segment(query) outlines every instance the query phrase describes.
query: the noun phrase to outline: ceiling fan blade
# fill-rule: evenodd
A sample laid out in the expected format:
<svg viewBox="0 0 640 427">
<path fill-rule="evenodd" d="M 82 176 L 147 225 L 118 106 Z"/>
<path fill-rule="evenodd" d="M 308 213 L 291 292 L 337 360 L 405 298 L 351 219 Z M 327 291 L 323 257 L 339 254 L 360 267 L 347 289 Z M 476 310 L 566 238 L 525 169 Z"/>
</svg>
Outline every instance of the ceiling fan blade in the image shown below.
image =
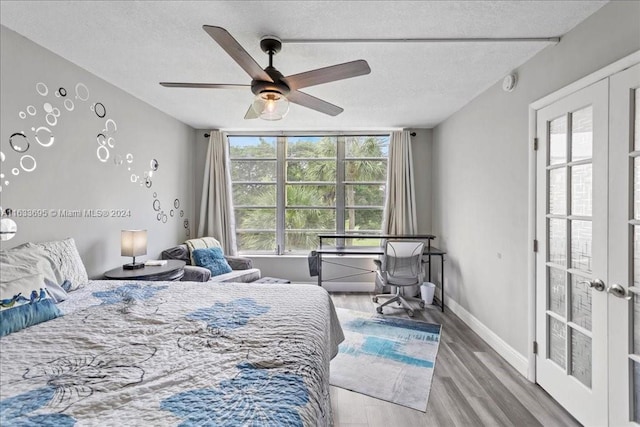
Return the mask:
<svg viewBox="0 0 640 427">
<path fill-rule="evenodd" d="M 251 86 L 244 84 L 220 84 L 198 83 L 190 83 L 168 82 L 160 82 L 159 84 L 164 87 L 183 88 L 223 89 L 244 89 Z"/>
<path fill-rule="evenodd" d="M 254 80 L 261 80 L 269 82 L 273 82 L 273 80 L 233 37 L 222 27 L 203 25 L 203 29 L 235 60 Z"/>
<path fill-rule="evenodd" d="M 349 62 L 313 70 L 285 77 L 286 82 L 292 90 L 349 78 L 369 74 L 371 70 L 366 60 L 357 60 Z"/>
<path fill-rule="evenodd" d="M 333 116 L 336 116 L 344 111 L 342 108 L 300 91 L 293 90 L 286 96 L 289 101 L 308 108 Z"/>
<path fill-rule="evenodd" d="M 244 119 L 248 120 L 249 119 L 255 119 L 259 118 L 259 116 L 253 108 L 253 107 L 251 104 L 250 106 L 246 113 L 244 117 Z"/>
</svg>

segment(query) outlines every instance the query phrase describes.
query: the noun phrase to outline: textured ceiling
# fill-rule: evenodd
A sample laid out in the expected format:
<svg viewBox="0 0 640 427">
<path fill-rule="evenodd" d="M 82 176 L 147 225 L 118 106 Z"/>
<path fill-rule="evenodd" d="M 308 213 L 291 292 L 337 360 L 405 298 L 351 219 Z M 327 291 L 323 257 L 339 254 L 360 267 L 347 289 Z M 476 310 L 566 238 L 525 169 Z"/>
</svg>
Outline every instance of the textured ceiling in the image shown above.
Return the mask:
<svg viewBox="0 0 640 427">
<path fill-rule="evenodd" d="M 302 1 L 63 1 L 4 1 L 0 2 L 0 23 L 195 128 L 219 128 L 245 130 L 370 130 L 394 127 L 431 127 L 441 122 L 511 71 L 551 44 L 543 42 L 507 43 L 405 43 L 285 44 L 281 53 L 274 58 L 274 65 L 285 75 L 358 59 L 367 59 L 372 70 L 370 75 L 303 89 L 308 93 L 343 107 L 345 111 L 337 117 L 332 117 L 292 104 L 288 117 L 278 122 L 242 119 L 253 97 L 249 90 L 169 89 L 157 85 L 161 81 L 249 84 L 251 78 L 201 29 L 204 24 L 225 27 L 261 65 L 267 66 L 267 56 L 258 48 L 261 36 L 271 34 L 283 39 L 302 38 L 422 38 L 463 37 L 544 37 L 561 36 L 604 5 L 605 1 Z"/>
</svg>

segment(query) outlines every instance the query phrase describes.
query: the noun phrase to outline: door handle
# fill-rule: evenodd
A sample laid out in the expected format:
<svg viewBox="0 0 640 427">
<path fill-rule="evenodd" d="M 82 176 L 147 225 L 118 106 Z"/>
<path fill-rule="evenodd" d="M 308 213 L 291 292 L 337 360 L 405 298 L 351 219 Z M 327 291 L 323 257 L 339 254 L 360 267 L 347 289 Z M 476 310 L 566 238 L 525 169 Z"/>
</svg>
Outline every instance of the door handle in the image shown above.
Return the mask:
<svg viewBox="0 0 640 427">
<path fill-rule="evenodd" d="M 626 300 L 631 300 L 632 296 L 632 294 L 626 289 L 622 286 L 618 284 L 613 284 L 607 288 L 607 292 L 612 295 L 616 296 L 616 297 L 625 299 Z"/>
<path fill-rule="evenodd" d="M 589 287 L 601 292 L 605 290 L 605 285 L 603 281 L 599 279 L 593 279 L 595 280 L 586 281 L 582 281 L 578 284 L 590 286 Z"/>
</svg>

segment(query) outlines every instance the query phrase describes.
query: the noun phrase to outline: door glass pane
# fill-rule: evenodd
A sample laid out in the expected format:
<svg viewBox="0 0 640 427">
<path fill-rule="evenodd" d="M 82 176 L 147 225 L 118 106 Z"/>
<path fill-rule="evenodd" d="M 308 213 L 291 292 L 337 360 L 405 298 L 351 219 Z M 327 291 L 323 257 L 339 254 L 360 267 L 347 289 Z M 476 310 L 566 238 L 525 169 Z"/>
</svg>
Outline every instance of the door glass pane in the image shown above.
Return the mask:
<svg viewBox="0 0 640 427">
<path fill-rule="evenodd" d="M 640 226 L 635 225 L 634 228 L 634 233 L 633 264 L 634 286 L 640 286 Z"/>
<path fill-rule="evenodd" d="M 565 166 L 557 169 L 553 169 L 549 171 L 549 214 L 566 215 L 566 171 Z"/>
<path fill-rule="evenodd" d="M 566 163 L 567 141 L 567 120 L 566 115 L 553 120 L 549 124 L 549 164 L 551 165 L 555 164 Z"/>
<path fill-rule="evenodd" d="M 590 159 L 592 156 L 592 140 L 593 136 L 592 119 L 593 110 L 591 106 L 572 113 L 572 161 L 576 161 L 586 159 Z"/>
<path fill-rule="evenodd" d="M 633 304 L 633 314 L 632 312 L 633 320 L 633 353 L 640 356 L 640 296 L 635 295 L 633 299 L 634 303 Z"/>
<path fill-rule="evenodd" d="M 565 283 L 565 271 L 549 267 L 548 270 L 549 278 L 548 282 L 549 290 L 548 294 L 549 296 L 549 310 L 550 310 L 564 317 L 565 315 L 566 288 Z"/>
<path fill-rule="evenodd" d="M 577 269 L 588 272 L 591 272 L 592 266 L 592 225 L 590 221 L 579 221 L 571 221 L 571 267 Z"/>
<path fill-rule="evenodd" d="M 640 220 L 640 157 L 635 157 L 633 161 L 634 165 L 633 167 L 634 181 L 633 186 L 634 184 L 634 218 Z"/>
<path fill-rule="evenodd" d="M 634 139 L 635 143 L 634 144 L 635 150 L 640 150 L 640 97 L 638 93 L 639 88 L 634 91 L 635 99 L 635 104 L 634 108 L 635 112 L 634 117 L 635 115 L 634 122 Z"/>
<path fill-rule="evenodd" d="M 640 363 L 633 361 L 633 365 L 634 391 L 634 422 L 640 422 Z"/>
<path fill-rule="evenodd" d="M 592 164 L 587 164 L 585 165 L 575 166 L 571 168 L 571 211 L 573 215 L 584 216 L 592 216 Z"/>
<path fill-rule="evenodd" d="M 584 283 L 589 279 L 571 274 L 571 321 L 591 331 L 592 305 L 592 300 L 591 289 L 587 283 Z"/>
<path fill-rule="evenodd" d="M 640 364 L 632 359 L 633 373 L 633 400 L 632 402 L 634 409 L 633 413 L 634 421 L 640 422 Z M 640 354 L 640 296 L 635 295 L 633 299 L 634 303 L 633 304 L 633 353 L 637 355 Z"/>
<path fill-rule="evenodd" d="M 591 387 L 591 361 L 592 357 L 591 344 L 591 338 L 571 328 L 571 375 L 572 375 L 589 388 Z"/>
<path fill-rule="evenodd" d="M 549 233 L 548 240 L 548 246 L 549 262 L 551 262 L 560 265 L 566 265 L 566 221 L 562 219 L 549 219 L 548 232 Z"/>
<path fill-rule="evenodd" d="M 548 347 L 549 349 L 549 358 L 561 367 L 565 369 L 566 332 L 566 328 L 564 323 L 548 315 L 549 323 L 549 343 Z"/>
</svg>

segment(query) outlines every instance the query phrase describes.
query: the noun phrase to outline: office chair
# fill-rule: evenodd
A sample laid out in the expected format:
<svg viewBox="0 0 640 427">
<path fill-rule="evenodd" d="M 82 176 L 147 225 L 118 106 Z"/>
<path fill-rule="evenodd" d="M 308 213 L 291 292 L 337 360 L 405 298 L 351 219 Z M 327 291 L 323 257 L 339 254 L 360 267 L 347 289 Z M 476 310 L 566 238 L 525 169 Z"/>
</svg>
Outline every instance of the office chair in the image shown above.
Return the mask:
<svg viewBox="0 0 640 427">
<path fill-rule="evenodd" d="M 381 314 L 383 313 L 382 308 L 394 302 L 405 309 L 409 317 L 414 317 L 414 312 L 412 308 L 406 300 L 419 301 L 420 308 L 424 308 L 425 304 L 424 301 L 418 298 L 402 296 L 401 289 L 410 286 L 419 286 L 422 282 L 422 259 L 424 248 L 424 243 L 417 241 L 392 241 L 390 240 L 385 243 L 383 257 L 378 264 L 377 281 L 383 285 L 396 287 L 396 293 L 375 295 L 372 299 L 375 304 L 380 297 L 392 297 L 380 305 L 376 307 L 376 311 Z"/>
</svg>

